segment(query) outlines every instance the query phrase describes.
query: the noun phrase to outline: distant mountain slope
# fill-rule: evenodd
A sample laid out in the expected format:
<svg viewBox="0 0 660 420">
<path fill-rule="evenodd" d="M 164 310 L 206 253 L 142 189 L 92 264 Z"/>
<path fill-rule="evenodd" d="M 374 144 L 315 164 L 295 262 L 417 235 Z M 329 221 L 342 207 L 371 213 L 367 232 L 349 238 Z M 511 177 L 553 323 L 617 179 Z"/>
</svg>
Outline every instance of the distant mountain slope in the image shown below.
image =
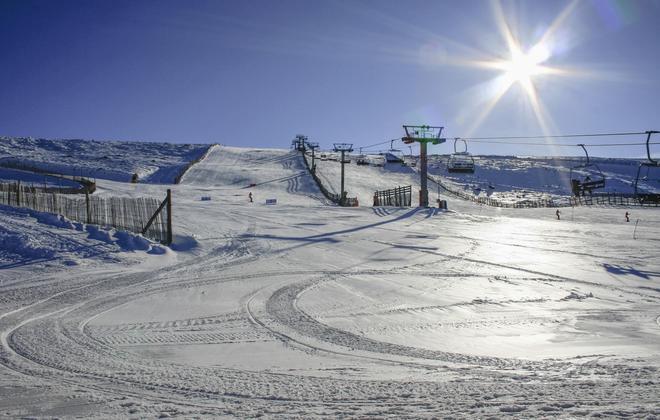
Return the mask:
<svg viewBox="0 0 660 420">
<path fill-rule="evenodd" d="M 61 173 L 97 178 L 119 181 L 129 181 L 134 172 L 138 174 L 140 182 L 155 183 L 172 183 L 181 170 L 191 161 L 203 155 L 209 145 L 203 145 L 118 141 L 102 141 L 73 139 L 57 140 L 11 137 L 0 137 L 0 161 L 16 160 L 28 165 Z"/>
</svg>

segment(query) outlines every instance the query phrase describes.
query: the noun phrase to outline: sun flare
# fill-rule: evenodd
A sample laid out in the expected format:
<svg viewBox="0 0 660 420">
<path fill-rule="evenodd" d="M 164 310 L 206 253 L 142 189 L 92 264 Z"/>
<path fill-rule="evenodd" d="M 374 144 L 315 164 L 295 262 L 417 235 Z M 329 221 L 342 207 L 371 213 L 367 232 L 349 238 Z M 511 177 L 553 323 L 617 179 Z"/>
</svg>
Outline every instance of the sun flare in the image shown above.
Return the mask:
<svg viewBox="0 0 660 420">
<path fill-rule="evenodd" d="M 554 51 L 559 50 L 557 32 L 576 6 L 578 0 L 573 0 L 556 18 L 530 48 L 526 48 L 523 41 L 509 23 L 499 1 L 493 1 L 493 15 L 504 44 L 501 53 L 491 59 L 485 59 L 463 62 L 467 65 L 498 71 L 498 75 L 481 85 L 479 104 L 481 109 L 471 115 L 472 122 L 467 130 L 468 134 L 473 133 L 486 119 L 504 96 L 516 85 L 520 86 L 520 91 L 530 106 L 541 130 L 546 134 L 553 130 L 554 124 L 541 99 L 537 86 L 542 79 L 548 79 L 552 76 L 560 76 L 565 77 L 574 75 L 574 71 L 564 68 L 560 68 L 546 64 L 551 61 Z"/>
<path fill-rule="evenodd" d="M 519 82 L 524 84 L 529 82 L 532 77 L 546 72 L 546 68 L 540 64 L 549 58 L 549 53 L 546 47 L 539 45 L 526 53 L 524 53 L 518 49 L 511 51 L 511 59 L 502 63 L 502 68 L 513 81 Z"/>
</svg>

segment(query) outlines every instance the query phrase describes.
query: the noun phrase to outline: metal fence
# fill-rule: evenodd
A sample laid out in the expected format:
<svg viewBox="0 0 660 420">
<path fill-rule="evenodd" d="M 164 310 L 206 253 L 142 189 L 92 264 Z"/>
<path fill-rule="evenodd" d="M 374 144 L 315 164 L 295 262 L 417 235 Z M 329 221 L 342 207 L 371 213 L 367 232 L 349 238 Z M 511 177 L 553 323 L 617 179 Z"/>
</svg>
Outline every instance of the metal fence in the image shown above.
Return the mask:
<svg viewBox="0 0 660 420">
<path fill-rule="evenodd" d="M 506 202 L 488 197 L 478 197 L 471 194 L 453 189 L 445 184 L 437 178 L 428 176 L 430 179 L 441 187 L 446 192 L 454 196 L 465 200 L 472 201 L 477 203 L 494 207 L 509 208 L 529 208 L 552 207 L 563 207 L 571 205 L 568 199 L 565 204 L 551 199 L 525 200 L 513 203 Z"/>
<path fill-rule="evenodd" d="M 171 211 L 170 194 L 168 189 L 168 197 L 163 201 L 150 197 L 131 198 L 127 197 L 100 197 L 87 194 L 80 196 L 47 192 L 31 186 L 25 186 L 18 183 L 0 183 L 0 204 L 27 208 L 38 211 L 59 214 L 71 220 L 84 223 L 98 225 L 141 234 L 151 239 L 167 244 L 171 242 L 172 235 L 171 228 Z"/>
<path fill-rule="evenodd" d="M 600 193 L 598 194 L 584 195 L 571 197 L 570 201 L 572 206 L 585 205 L 620 206 L 643 206 L 656 207 L 660 206 L 660 195 L 656 194 L 640 194 L 608 193 Z"/>
<path fill-rule="evenodd" d="M 412 192 L 412 188 L 410 185 L 403 187 L 397 187 L 393 189 L 377 191 L 374 194 L 374 202 L 373 206 L 388 206 L 407 207 L 411 206 Z"/>
<path fill-rule="evenodd" d="M 510 208 L 536 208 L 559 207 L 568 207 L 584 205 L 617 206 L 652 206 L 656 207 L 660 206 L 660 195 L 656 194 L 642 194 L 606 193 L 597 193 L 579 196 L 573 196 L 562 198 L 558 200 L 550 199 L 526 200 L 510 203 L 488 197 L 478 197 L 471 194 L 455 190 L 451 188 L 438 179 L 433 177 L 428 177 L 448 193 L 462 199 L 472 201 L 477 203 L 495 207 Z"/>
</svg>

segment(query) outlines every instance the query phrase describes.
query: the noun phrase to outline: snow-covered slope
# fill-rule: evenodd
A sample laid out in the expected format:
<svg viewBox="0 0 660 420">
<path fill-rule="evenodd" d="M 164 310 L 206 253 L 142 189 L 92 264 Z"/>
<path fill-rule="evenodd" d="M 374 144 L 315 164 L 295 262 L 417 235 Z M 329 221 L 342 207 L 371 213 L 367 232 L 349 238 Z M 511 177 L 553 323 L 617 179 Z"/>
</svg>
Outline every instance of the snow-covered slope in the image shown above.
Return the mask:
<svg viewBox="0 0 660 420">
<path fill-rule="evenodd" d="M 121 181 L 129 181 L 134 173 L 138 174 L 140 182 L 159 183 L 172 183 L 177 175 L 184 169 L 187 164 L 203 155 L 209 145 L 199 145 L 143 142 L 101 141 L 71 139 L 67 140 L 56 140 L 10 137 L 0 137 L 0 161 L 17 161 L 26 165 L 64 174 Z"/>
<path fill-rule="evenodd" d="M 656 208 L 580 207 L 563 210 L 558 221 L 553 209 L 496 209 L 450 198 L 450 210 L 368 207 L 373 190 L 416 182 L 417 175 L 411 167 L 349 167 L 348 195 L 365 195 L 362 208 L 344 208 L 326 204 L 297 154 L 284 150 L 215 147 L 206 159 L 193 167 L 179 185 L 131 184 L 109 181 L 101 184 L 100 195 L 162 195 L 170 187 L 174 197 L 175 251 L 155 256 L 144 251 L 122 252 L 118 242 L 102 242 L 88 232 L 36 221 L 34 215 L 0 213 L 0 236 L 7 238 L 3 258 L 20 263 L 0 271 L 0 346 L 0 413 L 7 417 L 172 417 L 362 418 L 611 417 L 653 418 L 659 414 L 660 372 L 660 262 L 657 257 L 660 213 Z M 337 188 L 339 163 L 327 161 L 318 170 Z M 57 251 L 52 267 L 27 257 L 41 249 Z M 265 205 L 266 198 L 277 198 L 276 205 Z M 112 247 L 111 258 L 103 258 L 106 247 Z M 100 257 L 86 255 L 100 247 Z M 630 211 L 631 222 L 625 222 L 624 211 Z"/>
<path fill-rule="evenodd" d="M 261 204 L 267 199 L 276 199 L 279 204 L 316 205 L 325 201 L 314 181 L 304 165 L 302 158 L 298 153 L 279 149 L 250 149 L 220 146 L 215 146 L 204 160 L 194 166 L 186 173 L 181 182 L 183 184 L 206 187 L 210 193 L 224 200 L 238 197 L 240 201 L 246 201 L 249 193 L 253 193 L 253 200 Z"/>
<path fill-rule="evenodd" d="M 400 186 L 413 185 L 412 203 L 419 203 L 419 175 L 413 168 L 396 163 L 383 163 L 383 166 L 363 165 L 357 165 L 355 158 L 351 158 L 351 163 L 344 166 L 345 188 L 348 197 L 357 197 L 361 206 L 369 206 L 373 205 L 373 196 L 375 191 L 389 189 Z M 337 161 L 328 160 L 324 161 L 316 159 L 316 163 L 318 176 L 327 188 L 335 194 L 339 194 L 341 182 L 341 164 Z"/>
</svg>

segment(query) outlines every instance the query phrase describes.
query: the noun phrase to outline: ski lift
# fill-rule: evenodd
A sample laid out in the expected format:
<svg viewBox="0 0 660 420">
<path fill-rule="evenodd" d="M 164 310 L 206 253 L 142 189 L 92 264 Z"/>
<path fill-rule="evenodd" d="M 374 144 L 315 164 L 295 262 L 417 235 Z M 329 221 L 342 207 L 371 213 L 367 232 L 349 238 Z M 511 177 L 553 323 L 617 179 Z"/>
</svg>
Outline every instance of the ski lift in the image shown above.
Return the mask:
<svg viewBox="0 0 660 420">
<path fill-rule="evenodd" d="M 370 163 L 369 162 L 366 155 L 362 153 L 362 148 L 359 148 L 359 153 L 357 157 L 356 158 L 356 164 L 359 165 L 367 165 Z"/>
<path fill-rule="evenodd" d="M 395 149 L 393 146 L 394 141 L 398 141 L 400 139 L 392 139 L 390 144 L 390 148 L 384 155 L 386 162 L 391 163 L 404 163 L 403 156 L 403 154 L 400 149 Z"/>
<path fill-rule="evenodd" d="M 467 152 L 468 148 L 467 143 L 464 139 L 458 138 L 454 138 L 454 153 L 450 156 L 447 167 L 449 173 L 474 173 L 475 167 L 474 163 L 474 159 L 470 153 Z M 457 142 L 462 141 L 464 145 L 464 151 L 458 152 L 457 149 Z"/>
<path fill-rule="evenodd" d="M 647 142 L 646 140 L 647 156 L 648 162 L 643 162 L 639 165 L 636 178 L 634 184 L 634 193 L 638 200 L 643 204 L 649 202 L 656 203 L 660 202 L 660 193 L 654 192 L 649 192 L 641 193 L 639 186 L 640 180 L 652 188 L 656 188 L 650 185 L 649 174 L 652 168 L 660 168 L 660 161 L 653 159 L 650 152 L 650 139 L 653 133 L 660 133 L 657 131 L 647 131 Z M 647 169 L 644 176 L 641 176 L 643 168 Z"/>
<path fill-rule="evenodd" d="M 570 172 L 571 190 L 575 196 L 583 195 L 586 193 L 591 194 L 593 190 L 600 189 L 605 187 L 605 177 L 597 164 L 591 162 L 586 148 L 584 144 L 577 144 L 584 150 L 586 157 L 586 163 L 576 165 L 570 168 Z M 578 171 L 583 172 L 587 171 L 587 175 L 583 177 L 577 174 Z"/>
</svg>

